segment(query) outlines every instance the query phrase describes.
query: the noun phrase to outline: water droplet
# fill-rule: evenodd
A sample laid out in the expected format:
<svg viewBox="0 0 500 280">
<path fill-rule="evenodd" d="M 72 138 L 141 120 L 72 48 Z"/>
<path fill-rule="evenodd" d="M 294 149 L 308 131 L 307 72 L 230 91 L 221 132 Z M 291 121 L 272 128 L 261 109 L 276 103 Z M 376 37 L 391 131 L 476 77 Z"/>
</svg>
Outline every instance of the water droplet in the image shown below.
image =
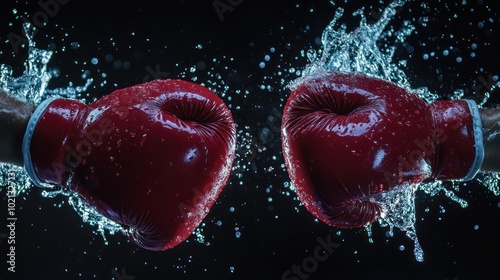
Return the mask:
<svg viewBox="0 0 500 280">
<path fill-rule="evenodd" d="M 80 45 L 78 42 L 72 42 L 71 45 L 72 49 L 76 50 L 77 49 L 81 46 Z"/>
<path fill-rule="evenodd" d="M 206 63 L 204 61 L 200 61 L 198 62 L 197 62 L 196 66 L 197 70 L 200 70 L 201 71 L 206 69 Z"/>
</svg>

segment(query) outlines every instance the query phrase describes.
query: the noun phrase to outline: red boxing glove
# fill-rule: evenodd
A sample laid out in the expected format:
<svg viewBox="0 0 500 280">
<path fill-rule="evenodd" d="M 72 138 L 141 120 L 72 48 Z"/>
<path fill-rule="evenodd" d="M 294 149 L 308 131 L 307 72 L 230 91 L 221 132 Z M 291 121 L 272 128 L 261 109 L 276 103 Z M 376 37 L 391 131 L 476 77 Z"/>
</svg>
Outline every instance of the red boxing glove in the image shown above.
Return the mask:
<svg viewBox="0 0 500 280">
<path fill-rule="evenodd" d="M 358 74 L 333 73 L 303 81 L 294 87 L 284 109 L 282 125 L 282 140 L 286 166 L 299 198 L 309 212 L 322 221 L 334 227 L 353 228 L 365 226 L 377 219 L 381 212 L 381 206 L 369 198 L 375 194 L 390 190 L 399 185 L 419 183 L 426 179 L 451 180 L 470 180 L 476 175 L 481 166 L 484 155 L 481 120 L 477 106 L 474 102 L 466 100 L 438 101 L 429 104 L 407 90 L 387 81 Z"/>
<path fill-rule="evenodd" d="M 30 120 L 23 144 L 24 159 L 26 170 L 36 185 L 49 184 L 71 189 L 76 192 L 102 215 L 123 226 L 125 234 L 139 246 L 149 250 L 157 251 L 169 249 L 184 241 L 199 225 L 211 208 L 229 177 L 234 157 L 236 136 L 235 127 L 230 110 L 216 94 L 201 85 L 181 80 L 158 80 L 118 90 L 88 105 L 76 100 L 58 99 L 47 101 L 39 105 Z"/>
</svg>

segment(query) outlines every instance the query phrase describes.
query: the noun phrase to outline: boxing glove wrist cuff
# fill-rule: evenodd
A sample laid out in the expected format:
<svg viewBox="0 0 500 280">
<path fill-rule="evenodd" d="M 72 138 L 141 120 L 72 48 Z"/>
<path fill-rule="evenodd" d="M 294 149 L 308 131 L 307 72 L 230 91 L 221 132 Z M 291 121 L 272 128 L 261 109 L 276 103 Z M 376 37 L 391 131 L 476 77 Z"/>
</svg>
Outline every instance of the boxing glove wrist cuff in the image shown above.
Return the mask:
<svg viewBox="0 0 500 280">
<path fill-rule="evenodd" d="M 480 169 L 484 160 L 484 147 L 482 126 L 482 122 L 481 117 L 478 106 L 474 101 L 470 100 L 465 100 L 469 107 L 472 118 L 473 125 L 472 130 L 473 128 L 473 134 L 475 145 L 476 152 L 475 157 L 470 169 L 467 174 L 462 180 L 466 181 L 471 180 L 476 176 Z"/>
<path fill-rule="evenodd" d="M 30 178 L 33 182 L 37 186 L 41 187 L 43 184 L 36 174 L 34 166 L 32 161 L 31 150 L 30 152 L 31 143 L 36 126 L 42 115 L 47 108 L 56 98 L 51 98 L 53 99 L 48 99 L 39 104 L 35 111 L 33 113 L 29 120 L 25 134 L 23 139 L 22 148 L 23 157 L 25 170 Z"/>
<path fill-rule="evenodd" d="M 477 105 L 471 100 L 444 100 L 435 102 L 430 105 L 436 134 L 433 138 L 437 144 L 432 177 L 439 180 L 458 180 L 463 181 L 472 180 L 479 171 L 484 157 L 484 148 L 482 136 L 482 123 Z"/>
</svg>

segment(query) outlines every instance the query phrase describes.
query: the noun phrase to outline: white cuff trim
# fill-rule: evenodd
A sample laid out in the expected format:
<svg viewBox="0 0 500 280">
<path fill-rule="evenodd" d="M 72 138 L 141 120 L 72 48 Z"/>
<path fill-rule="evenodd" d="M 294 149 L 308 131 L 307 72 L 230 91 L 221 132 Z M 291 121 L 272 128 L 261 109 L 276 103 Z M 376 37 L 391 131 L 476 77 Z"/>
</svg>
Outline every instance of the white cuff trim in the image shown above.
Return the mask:
<svg viewBox="0 0 500 280">
<path fill-rule="evenodd" d="M 36 185 L 40 187 L 44 184 L 38 177 L 34 168 L 32 160 L 30 151 L 32 138 L 36 127 L 39 120 L 51 102 L 57 98 L 51 98 L 53 99 L 48 99 L 40 103 L 30 118 L 27 127 L 23 140 L 22 146 L 22 150 L 25 170 L 32 181 Z"/>
<path fill-rule="evenodd" d="M 475 101 L 469 100 L 464 100 L 468 103 L 472 117 L 473 125 L 473 130 L 476 153 L 475 158 L 468 173 L 462 180 L 467 181 L 472 180 L 476 176 L 480 169 L 484 160 L 484 150 L 482 122 L 479 110 L 477 105 Z"/>
</svg>

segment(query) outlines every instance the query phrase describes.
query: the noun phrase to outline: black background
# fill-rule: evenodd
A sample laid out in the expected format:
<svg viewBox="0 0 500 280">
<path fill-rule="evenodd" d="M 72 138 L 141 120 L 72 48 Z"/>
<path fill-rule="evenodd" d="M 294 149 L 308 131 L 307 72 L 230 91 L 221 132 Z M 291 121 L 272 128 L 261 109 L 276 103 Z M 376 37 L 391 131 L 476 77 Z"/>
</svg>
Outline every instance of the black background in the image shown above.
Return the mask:
<svg viewBox="0 0 500 280">
<path fill-rule="evenodd" d="M 1 279 L 280 279 L 287 270 L 313 256 L 319 238 L 339 243 L 339 248 L 301 279 L 361 279 L 493 279 L 497 279 L 500 268 L 500 199 L 474 180 L 457 193 L 470 203 L 465 210 L 442 194 L 432 197 L 418 191 L 416 199 L 417 233 L 425 255 L 424 263 L 416 262 L 412 253 L 413 242 L 397 229 L 393 238 L 386 238 L 387 229 L 373 224 L 373 243 L 369 243 L 366 230 L 338 230 L 317 222 L 297 201 L 295 194 L 284 195 L 289 178 L 283 167 L 279 134 L 279 114 L 288 94 L 285 84 L 297 76 L 288 72 L 290 68 L 302 69 L 308 62 L 301 52 L 319 48 L 318 39 L 340 5 L 347 11 L 341 20 L 351 30 L 359 25 L 359 17 L 350 16 L 354 10 L 364 7 L 369 22 L 374 22 L 388 1 L 337 1 L 334 7 L 329 0 L 313 1 L 277 1 L 251 0 L 219 2 L 236 4 L 220 18 L 211 1 L 77 1 L 66 1 L 45 18 L 34 17 L 44 11 L 40 2 L 20 3 L 8 0 L 0 3 L 0 63 L 11 65 L 16 74 L 22 71 L 27 49 L 6 40 L 14 34 L 22 36 L 22 15 L 38 28 L 34 40 L 39 48 L 54 50 L 49 66 L 60 71 L 61 75 L 51 81 L 50 87 L 63 87 L 71 83 L 83 85 L 82 72 L 87 70 L 94 81 L 82 98 L 89 101 L 117 89 L 151 80 L 155 69 L 158 77 L 193 79 L 214 89 L 230 104 L 240 132 L 240 145 L 239 158 L 229 182 L 204 222 L 205 243 L 199 243 L 194 236 L 175 248 L 162 252 L 150 252 L 139 248 L 120 235 L 107 235 L 108 245 L 94 232 L 95 228 L 83 222 L 61 195 L 52 199 L 42 197 L 40 189 L 32 189 L 17 199 L 16 254 L 16 273 L 8 273 L 6 262 L 7 246 L 5 238 L 0 240 Z M 396 45 L 395 60 L 408 60 L 406 72 L 413 87 L 425 86 L 445 98 L 458 89 L 464 89 L 469 97 L 476 86 L 500 74 L 499 57 L 499 1 L 432 1 L 426 8 L 413 1 L 399 9 L 391 25 L 398 27 L 405 20 L 410 20 L 417 29 L 403 44 Z M 497 92 L 486 105 L 491 107 L 499 103 Z M 4 199 L 0 207 L 1 217 L 6 215 L 7 203 Z M 271 58 L 264 69 L 259 67 L 266 54 Z M 266 127 L 270 132 L 268 139 L 258 138 Z M 99 60 L 97 66 L 91 63 L 92 57 Z M 197 65 L 195 73 L 185 70 Z M 445 49 L 451 50 L 448 56 L 441 55 Z M 422 56 L 436 52 L 428 60 Z M 235 237 L 236 227 L 242 235 Z"/>
</svg>

